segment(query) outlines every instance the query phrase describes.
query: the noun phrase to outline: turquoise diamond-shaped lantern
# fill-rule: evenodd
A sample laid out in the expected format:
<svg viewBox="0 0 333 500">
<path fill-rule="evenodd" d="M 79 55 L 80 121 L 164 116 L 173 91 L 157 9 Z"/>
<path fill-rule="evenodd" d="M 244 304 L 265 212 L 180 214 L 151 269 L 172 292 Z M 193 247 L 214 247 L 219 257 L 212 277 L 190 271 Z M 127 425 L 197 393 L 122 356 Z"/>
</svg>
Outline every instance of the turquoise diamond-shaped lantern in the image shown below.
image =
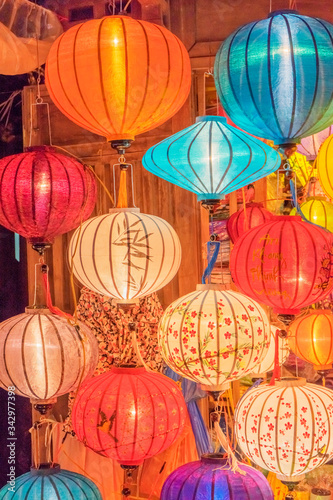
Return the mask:
<svg viewBox="0 0 333 500">
<path fill-rule="evenodd" d="M 223 199 L 224 195 L 236 190 L 272 173 L 280 166 L 281 160 L 279 154 L 272 148 L 263 142 L 228 124 L 224 117 L 214 116 L 198 117 L 195 124 L 175 134 L 150 148 L 143 157 L 143 165 L 147 170 L 164 179 L 185 189 L 197 193 L 198 201 Z"/>
</svg>

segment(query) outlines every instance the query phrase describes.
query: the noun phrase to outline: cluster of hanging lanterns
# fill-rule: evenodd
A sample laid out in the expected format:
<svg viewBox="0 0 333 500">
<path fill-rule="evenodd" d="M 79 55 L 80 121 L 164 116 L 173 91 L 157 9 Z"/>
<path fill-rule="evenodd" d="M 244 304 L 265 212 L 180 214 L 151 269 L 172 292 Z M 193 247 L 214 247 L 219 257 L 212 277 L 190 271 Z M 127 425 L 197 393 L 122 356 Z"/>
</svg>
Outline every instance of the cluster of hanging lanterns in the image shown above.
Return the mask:
<svg viewBox="0 0 333 500">
<path fill-rule="evenodd" d="M 196 383 L 219 398 L 232 382 L 244 376 L 274 370 L 272 382 L 249 390 L 238 403 L 235 414 L 235 433 L 242 452 L 256 465 L 273 472 L 284 481 L 295 482 L 333 457 L 333 407 L 331 391 L 297 378 L 276 380 L 279 368 L 290 350 L 324 372 L 333 366 L 333 322 L 331 313 L 317 309 L 292 321 L 302 308 L 320 301 L 332 290 L 332 204 L 315 196 L 301 205 L 302 217 L 274 216 L 260 204 L 250 202 L 228 219 L 227 230 L 234 245 L 230 262 L 231 275 L 240 292 L 205 283 L 171 303 L 161 318 L 158 333 L 163 361 L 179 375 Z M 319 178 L 326 196 L 333 198 L 332 156 L 333 140 L 330 127 L 333 120 L 332 82 L 333 78 L 332 25 L 325 21 L 300 15 L 293 11 L 276 11 L 261 21 L 247 24 L 228 37 L 216 54 L 215 82 L 222 105 L 237 127 L 228 124 L 224 117 L 206 116 L 197 118 L 196 123 L 148 149 L 143 158 L 144 167 L 155 175 L 197 194 L 199 201 L 213 205 L 230 193 L 275 172 L 281 166 L 281 155 L 256 136 L 270 140 L 283 149 L 287 158 L 300 140 L 311 162 L 315 153 Z M 164 375 L 133 366 L 116 368 L 92 378 L 98 357 L 97 341 L 87 326 L 57 315 L 42 304 L 0 324 L 0 385 L 5 389 L 15 385 L 17 393 L 41 404 L 53 403 L 56 397 L 78 388 L 71 416 L 76 437 L 95 452 L 118 461 L 125 469 L 133 468 L 174 444 L 185 428 L 187 408 L 179 387 Z M 130 303 L 165 286 L 177 273 L 181 259 L 180 240 L 168 222 L 121 203 L 109 213 L 89 219 L 96 200 L 96 183 L 91 169 L 51 148 L 41 147 L 0 160 L 0 223 L 23 236 L 41 253 L 59 235 L 76 228 L 69 245 L 68 258 L 73 274 L 85 287 L 123 303 Z M 76 25 L 60 36 L 52 46 L 46 66 L 46 86 L 55 105 L 74 123 L 106 138 L 122 155 L 137 135 L 163 124 L 181 108 L 190 92 L 191 70 L 189 56 L 182 42 L 166 28 L 124 16 L 111 16 Z M 213 454 L 175 470 L 166 480 L 161 495 L 161 500 L 233 499 L 273 500 L 273 493 L 262 473 L 243 463 L 230 467 L 230 455 L 229 459 Z M 20 496 L 11 497 L 102 499 L 96 486 L 83 476 L 46 465 L 19 478 Z M 271 325 L 262 304 L 271 307 L 288 328 L 288 341 L 284 331 Z M 307 69 L 307 85 L 299 85 Z M 0 499 L 10 498 L 3 487 Z M 326 139 L 318 152 L 318 142 Z"/>
</svg>

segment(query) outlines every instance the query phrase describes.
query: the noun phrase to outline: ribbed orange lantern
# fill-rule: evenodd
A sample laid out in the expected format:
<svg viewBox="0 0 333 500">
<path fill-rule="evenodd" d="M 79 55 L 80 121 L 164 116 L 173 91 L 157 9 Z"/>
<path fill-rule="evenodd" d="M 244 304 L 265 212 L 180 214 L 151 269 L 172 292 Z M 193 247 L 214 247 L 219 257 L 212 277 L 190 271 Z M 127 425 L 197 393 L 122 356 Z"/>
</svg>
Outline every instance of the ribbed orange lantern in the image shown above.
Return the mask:
<svg viewBox="0 0 333 500">
<path fill-rule="evenodd" d="M 70 119 L 82 127 L 105 137 L 110 141 L 125 140 L 133 140 L 136 135 L 157 127 L 174 115 L 184 103 L 189 93 L 191 81 L 191 70 L 189 56 L 183 44 L 173 33 L 161 26 L 123 16 L 110 16 L 100 19 L 94 19 L 74 26 L 57 39 L 50 51 L 46 66 L 46 84 L 51 97 L 58 108 Z"/>
<path fill-rule="evenodd" d="M 320 371 L 332 369 L 333 359 L 333 315 L 330 310 L 313 310 L 310 314 L 300 317 L 291 324 L 288 331 L 288 342 L 291 349 L 298 357 L 314 365 L 315 369 Z"/>
</svg>

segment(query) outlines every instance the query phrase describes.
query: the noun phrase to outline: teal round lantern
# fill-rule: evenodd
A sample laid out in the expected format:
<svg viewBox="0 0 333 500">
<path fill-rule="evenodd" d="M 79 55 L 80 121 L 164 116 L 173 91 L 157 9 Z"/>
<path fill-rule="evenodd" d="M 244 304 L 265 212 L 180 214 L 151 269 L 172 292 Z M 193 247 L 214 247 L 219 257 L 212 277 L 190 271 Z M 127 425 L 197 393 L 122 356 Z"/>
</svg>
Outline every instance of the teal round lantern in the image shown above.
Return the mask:
<svg viewBox="0 0 333 500">
<path fill-rule="evenodd" d="M 216 57 L 214 74 L 218 95 L 225 110 L 236 125 L 250 133 L 263 138 L 269 139 L 282 146 L 298 143 L 300 139 L 317 133 L 329 126 L 333 121 L 333 24 L 321 19 L 303 16 L 292 10 L 284 10 L 271 13 L 266 19 L 244 25 L 227 38 L 220 48 Z"/>
<path fill-rule="evenodd" d="M 257 139 L 228 124 L 224 117 L 214 116 L 198 117 L 195 124 L 175 134 L 152 147 L 145 154 L 142 161 L 145 168 L 154 174 L 172 183 L 197 194 L 199 201 L 215 200 L 222 199 L 224 195 L 236 190 L 272 173 L 280 166 L 281 160 L 279 155 L 274 149 Z"/>
<path fill-rule="evenodd" d="M 39 469 L 32 468 L 30 472 L 16 478 L 14 473 L 12 479 L 9 474 L 9 481 L 0 491 L 0 500 L 70 500 L 102 500 L 101 494 L 98 488 L 91 480 L 80 474 L 60 469 L 59 464 L 52 467 L 47 464 L 43 464 Z"/>
</svg>

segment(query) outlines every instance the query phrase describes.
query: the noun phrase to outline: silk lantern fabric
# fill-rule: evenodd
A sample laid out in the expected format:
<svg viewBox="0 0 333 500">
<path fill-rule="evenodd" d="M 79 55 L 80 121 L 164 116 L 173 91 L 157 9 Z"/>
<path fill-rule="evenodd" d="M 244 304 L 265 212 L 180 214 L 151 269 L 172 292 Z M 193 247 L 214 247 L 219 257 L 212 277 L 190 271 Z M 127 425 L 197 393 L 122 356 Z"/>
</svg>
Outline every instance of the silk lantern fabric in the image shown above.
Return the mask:
<svg viewBox="0 0 333 500">
<path fill-rule="evenodd" d="M 297 147 L 297 151 L 302 154 L 305 155 L 307 160 L 311 161 L 315 160 L 319 152 L 319 150 L 322 144 L 333 132 L 333 124 L 324 130 L 308 137 L 303 138 L 300 143 Z"/>
<path fill-rule="evenodd" d="M 6 484 L 0 491 L 0 500 L 26 500 L 30 499 L 37 500 L 102 500 L 102 497 L 98 488 L 92 481 L 83 475 L 66 470 L 61 470 L 58 464 L 53 467 L 42 467 L 38 469 L 32 468 L 30 472 L 22 475 L 15 479 L 15 485 L 12 492 L 9 490 L 10 484 Z"/>
<path fill-rule="evenodd" d="M 274 149 L 257 139 L 228 124 L 224 117 L 214 116 L 197 117 L 195 124 L 167 138 L 149 149 L 144 156 L 142 161 L 143 165 L 147 170 L 164 179 L 183 188 L 196 193 L 199 201 L 209 199 L 222 199 L 227 194 L 270 174 L 279 168 L 281 162 L 280 157 Z"/>
<path fill-rule="evenodd" d="M 242 292 L 252 298 L 272 307 L 275 312 L 281 314 L 297 314 L 301 308 L 321 300 L 330 290 L 333 285 L 331 269 L 332 238 L 330 234 L 320 227 L 304 222 L 297 216 L 275 216 L 274 219 L 248 231 L 236 241 L 230 257 L 230 268 L 233 280 Z"/>
<path fill-rule="evenodd" d="M 126 139 L 133 140 L 134 136 L 159 126 L 170 118 L 181 108 L 189 94 L 191 82 L 191 70 L 189 56 L 183 44 L 173 33 L 161 26 L 124 16 L 111 16 L 101 19 L 95 19 L 74 26 L 57 39 L 49 54 L 46 65 L 46 85 L 53 101 L 63 114 L 81 127 L 103 136 L 109 140 Z"/>
<path fill-rule="evenodd" d="M 179 375 L 201 384 L 206 390 L 219 390 L 225 388 L 225 383 L 238 379 L 252 372 L 254 368 L 262 362 L 267 350 L 270 339 L 270 328 L 266 313 L 260 305 L 251 299 L 239 293 L 229 290 L 222 291 L 220 285 L 198 285 L 197 290 L 179 298 L 168 307 L 161 318 L 158 333 L 162 356 L 169 367 Z"/>
<path fill-rule="evenodd" d="M 98 345 L 95 337 L 88 327 L 79 321 L 79 331 L 69 323 L 67 319 L 50 313 L 48 309 L 34 309 L 26 308 L 26 312 L 8 319 L 0 324 L 0 386 L 8 391 L 8 386 L 15 386 L 16 394 L 27 397 L 33 400 L 53 400 L 58 396 L 65 394 L 76 389 L 83 379 L 92 375 L 98 361 Z"/>
<path fill-rule="evenodd" d="M 290 350 L 287 339 L 279 336 L 280 329 L 272 324 L 271 326 L 271 339 L 266 353 L 261 363 L 254 368 L 252 372 L 253 375 L 263 374 L 274 370 L 275 365 L 276 345 L 276 341 L 278 341 L 278 362 L 280 366 L 285 362 L 289 354 Z M 281 323 L 282 329 L 285 326 Z"/>
<path fill-rule="evenodd" d="M 300 209 L 307 220 L 324 228 L 333 233 L 333 204 L 327 201 L 327 199 L 323 196 L 311 196 L 313 197 L 308 197 L 306 201 L 300 205 Z M 297 213 L 296 208 L 294 208 L 290 213 L 291 216 Z"/>
<path fill-rule="evenodd" d="M 227 38 L 220 48 L 216 57 L 214 74 L 218 94 L 224 108 L 235 124 L 251 134 L 271 140 L 280 145 L 299 142 L 301 138 L 320 132 L 329 126 L 333 120 L 333 55 L 332 44 L 333 28 L 332 24 L 322 19 L 303 16 L 292 10 L 271 12 L 267 19 L 249 23 L 239 28 Z"/>
<path fill-rule="evenodd" d="M 246 392 L 236 407 L 235 418 L 236 438 L 241 449 L 249 459 L 257 465 L 276 474 L 279 479 L 296 481 L 302 478 L 302 475 L 320 466 L 333 457 L 333 414 L 332 391 L 323 387 L 306 383 L 305 379 L 289 379 L 275 381 L 275 385 L 262 385 Z"/>
<path fill-rule="evenodd" d="M 161 500 L 248 500 L 273 500 L 274 496 L 271 488 L 263 474 L 257 470 L 245 464 L 239 464 L 239 468 L 244 472 L 244 475 L 238 472 L 233 472 L 230 467 L 228 460 L 222 458 L 217 455 L 204 455 L 200 461 L 191 462 L 180 467 L 173 472 L 167 479 L 164 484 L 161 495 Z"/>
<path fill-rule="evenodd" d="M 289 337 L 288 340 L 291 350 L 299 357 L 309 363 L 313 364 L 315 369 L 320 370 L 332 369 L 333 357 L 333 316 L 331 310 L 312 310 L 309 314 L 297 318 L 290 326 L 288 330 Z"/>
<path fill-rule="evenodd" d="M 333 199 L 333 135 L 332 135 L 326 139 L 322 145 L 319 152 L 316 163 L 319 177 L 320 183 L 326 195 L 331 199 Z"/>
<path fill-rule="evenodd" d="M 166 285 L 177 273 L 181 259 L 181 248 L 179 239 L 173 228 L 164 220 L 156 216 L 140 213 L 139 209 L 127 208 L 129 209 L 112 209 L 109 214 L 95 217 L 85 222 L 74 234 L 70 242 L 68 253 L 70 263 L 73 262 L 73 272 L 77 279 L 88 288 L 98 293 L 120 300 L 130 302 L 145 295 L 150 294 Z"/>
<path fill-rule="evenodd" d="M 227 222 L 227 231 L 230 238 L 233 243 L 244 233 L 249 229 L 251 229 L 268 221 L 273 218 L 273 214 L 264 208 L 261 203 L 250 202 L 246 204 L 245 210 L 242 208 L 230 216 Z"/>
<path fill-rule="evenodd" d="M 187 415 L 186 404 L 179 388 L 171 379 L 157 372 L 148 372 L 143 368 L 123 368 L 112 368 L 109 372 L 95 377 L 80 387 L 72 412 L 72 419 L 73 427 L 78 439 L 96 452 L 113 459 L 124 465 L 138 465 L 148 458 L 163 451 L 176 441 L 184 429 Z"/>
<path fill-rule="evenodd" d="M 88 167 L 84 166 L 77 160 L 59 153 L 50 147 L 34 147 L 25 152 L 0 159 L 0 223 L 7 228 L 27 238 L 30 243 L 52 243 L 56 236 L 67 232 L 77 227 L 90 216 L 96 202 L 97 192 L 96 182 L 93 174 Z"/>
</svg>

